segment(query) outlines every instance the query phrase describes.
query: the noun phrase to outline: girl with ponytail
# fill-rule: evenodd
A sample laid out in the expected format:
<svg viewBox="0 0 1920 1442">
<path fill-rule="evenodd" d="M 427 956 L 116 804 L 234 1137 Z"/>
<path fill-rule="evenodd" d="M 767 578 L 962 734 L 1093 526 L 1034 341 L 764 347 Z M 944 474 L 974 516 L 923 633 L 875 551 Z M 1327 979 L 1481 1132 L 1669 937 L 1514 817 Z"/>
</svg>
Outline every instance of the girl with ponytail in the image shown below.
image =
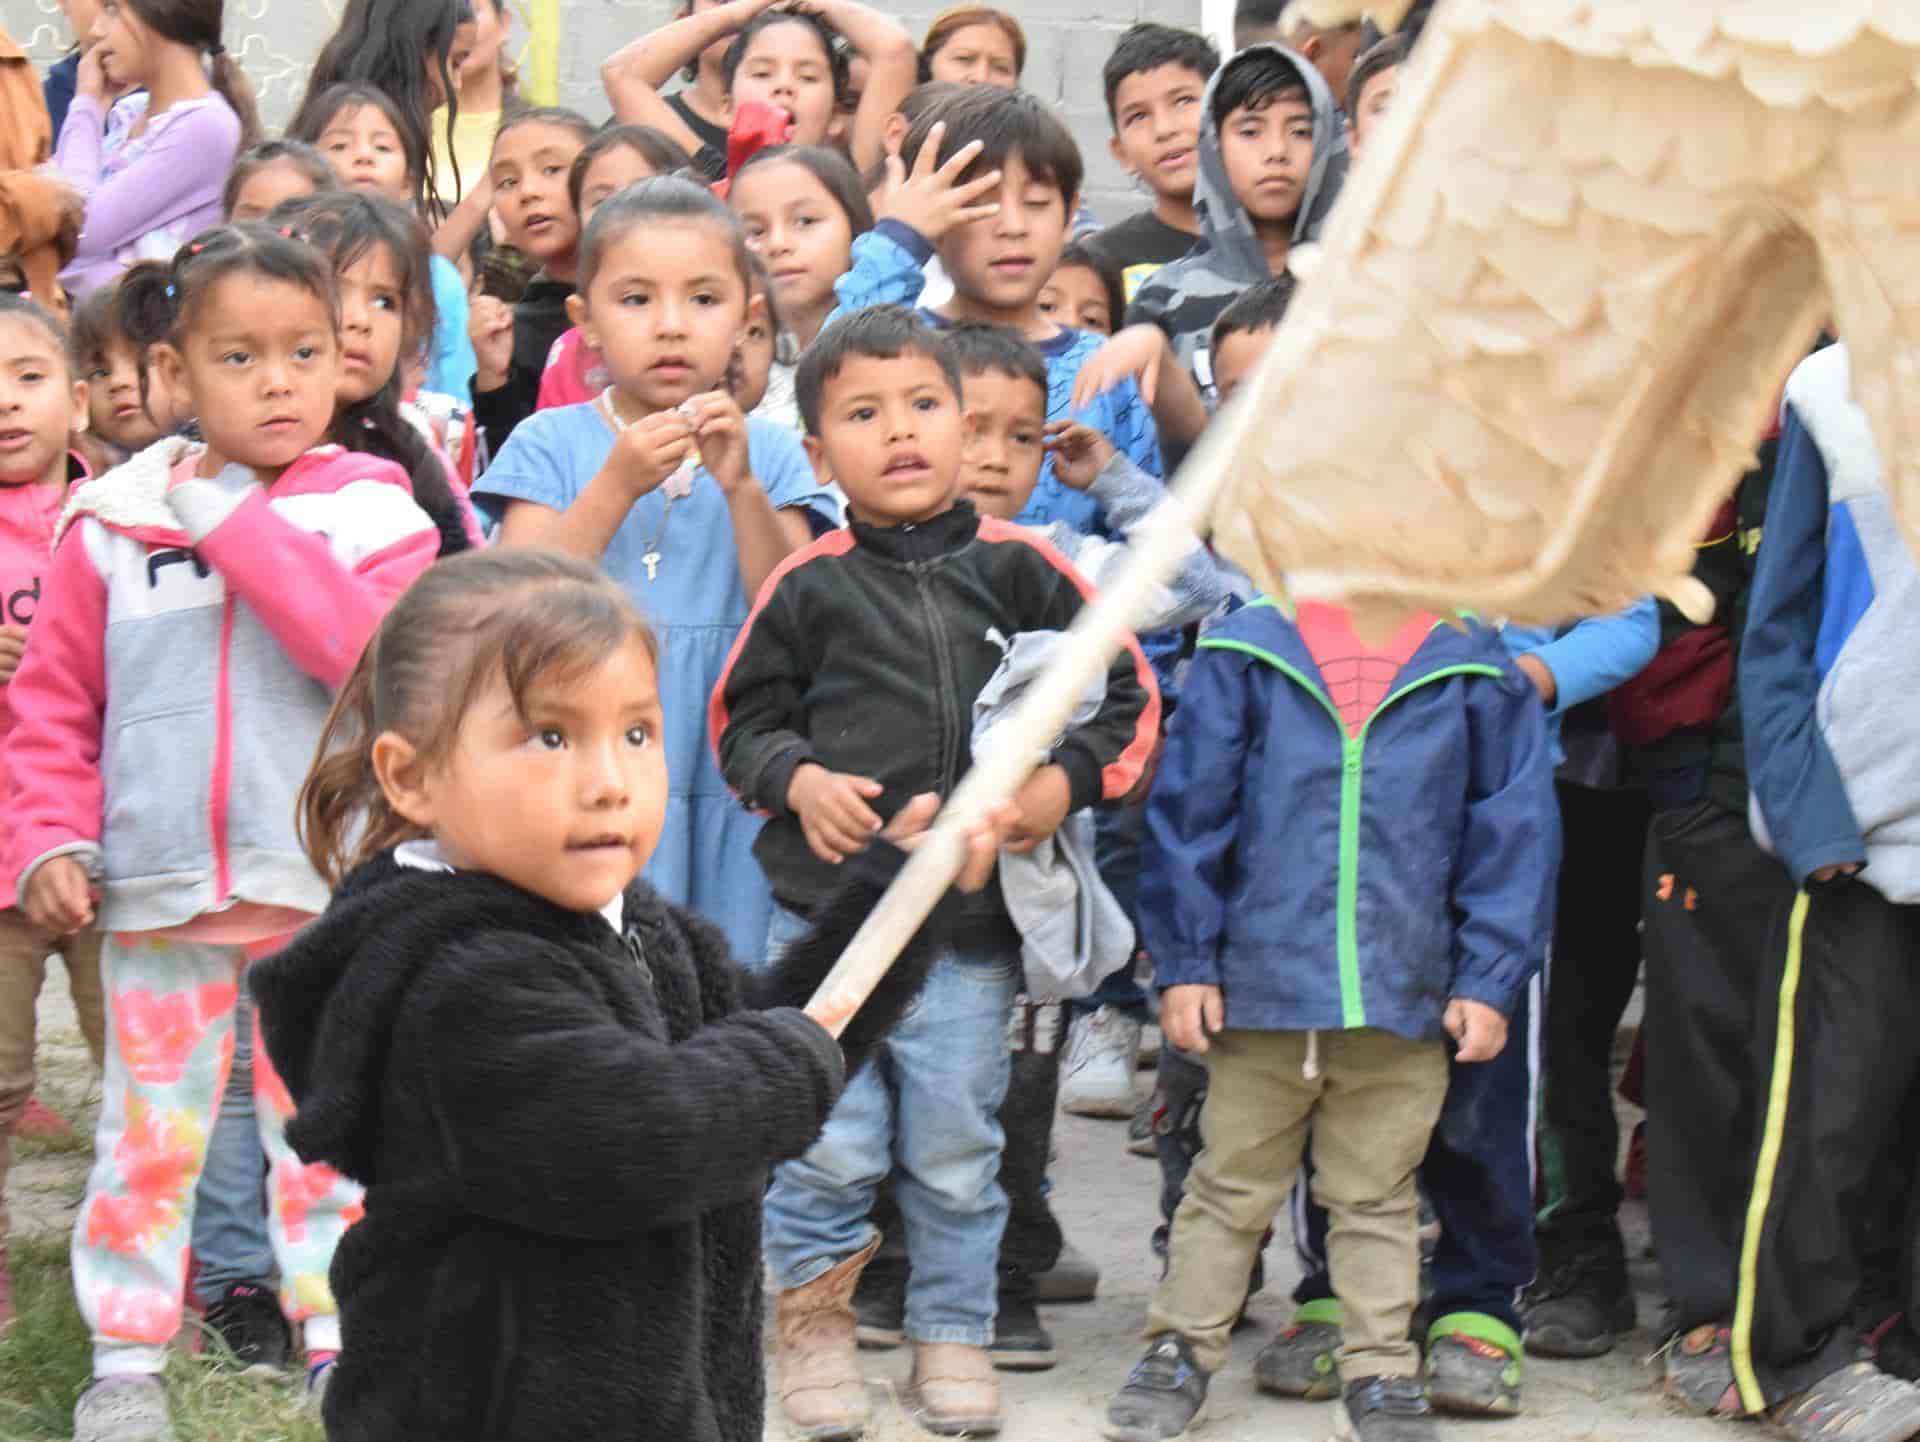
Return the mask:
<svg viewBox="0 0 1920 1442">
<path fill-rule="evenodd" d="M 76 93 L 55 148 L 54 167 L 86 200 L 86 214 L 75 257 L 60 278 L 76 301 L 142 259 L 169 259 L 185 240 L 220 219 L 226 176 L 238 151 L 258 138 L 259 125 L 252 87 L 222 42 L 223 0 L 103 0 L 76 78 Z M 108 92 L 132 87 L 146 92 L 122 103 L 144 106 L 122 145 L 109 152 L 105 144 Z"/>
</svg>

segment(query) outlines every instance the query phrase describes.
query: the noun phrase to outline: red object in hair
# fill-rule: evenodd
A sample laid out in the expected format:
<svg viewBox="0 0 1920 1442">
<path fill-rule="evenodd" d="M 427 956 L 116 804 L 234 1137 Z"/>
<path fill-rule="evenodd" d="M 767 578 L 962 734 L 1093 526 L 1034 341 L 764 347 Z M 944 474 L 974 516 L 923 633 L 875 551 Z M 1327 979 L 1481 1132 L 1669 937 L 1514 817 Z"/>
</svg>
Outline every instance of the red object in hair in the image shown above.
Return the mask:
<svg viewBox="0 0 1920 1442">
<path fill-rule="evenodd" d="M 748 101 L 737 108 L 729 131 L 726 178 L 713 184 L 713 192 L 722 199 L 727 199 L 732 178 L 744 164 L 762 149 L 792 143 L 794 119 L 784 108 L 757 101 Z"/>
</svg>

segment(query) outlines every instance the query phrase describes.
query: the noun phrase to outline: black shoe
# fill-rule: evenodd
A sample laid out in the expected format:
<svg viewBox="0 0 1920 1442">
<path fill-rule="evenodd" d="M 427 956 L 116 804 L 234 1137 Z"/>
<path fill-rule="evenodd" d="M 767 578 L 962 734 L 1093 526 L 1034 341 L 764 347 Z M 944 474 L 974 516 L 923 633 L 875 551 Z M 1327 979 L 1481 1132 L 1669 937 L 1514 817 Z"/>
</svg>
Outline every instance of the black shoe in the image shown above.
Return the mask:
<svg viewBox="0 0 1920 1442">
<path fill-rule="evenodd" d="M 1346 1385 L 1343 1402 L 1336 1407 L 1335 1436 L 1345 1442 L 1437 1442 L 1438 1430 L 1421 1379 L 1414 1377 L 1373 1377 L 1360 1378 Z"/>
<path fill-rule="evenodd" d="M 1169 1332 L 1153 1339 L 1147 1352 L 1109 1405 L 1103 1435 L 1114 1442 L 1166 1442 L 1182 1436 L 1203 1417 L 1209 1376 L 1198 1368 L 1187 1340 Z"/>
<path fill-rule="evenodd" d="M 904 1321 L 908 1275 L 901 1265 L 871 1264 L 861 1273 L 852 1301 L 856 1319 L 856 1343 L 863 1350 L 891 1350 L 905 1343 Z"/>
<path fill-rule="evenodd" d="M 215 1361 L 247 1371 L 279 1370 L 287 1365 L 291 1354 L 291 1331 L 270 1288 L 235 1283 L 207 1308 L 203 1320 L 221 1344 L 211 1352 Z"/>
<path fill-rule="evenodd" d="M 1619 1339 L 1633 1330 L 1636 1323 L 1635 1303 L 1621 1250 L 1602 1246 L 1567 1255 L 1543 1270 L 1541 1277 L 1523 1295 L 1521 1306 L 1526 1351 L 1539 1356 L 1559 1358 L 1593 1358 L 1609 1353 Z"/>
<path fill-rule="evenodd" d="M 1004 1289 L 999 1293 L 995 1337 L 989 1349 L 990 1360 L 997 1370 L 1018 1372 L 1043 1371 L 1053 1368 L 1058 1360 L 1052 1339 L 1041 1323 L 1029 1286 L 1015 1291 Z"/>
</svg>

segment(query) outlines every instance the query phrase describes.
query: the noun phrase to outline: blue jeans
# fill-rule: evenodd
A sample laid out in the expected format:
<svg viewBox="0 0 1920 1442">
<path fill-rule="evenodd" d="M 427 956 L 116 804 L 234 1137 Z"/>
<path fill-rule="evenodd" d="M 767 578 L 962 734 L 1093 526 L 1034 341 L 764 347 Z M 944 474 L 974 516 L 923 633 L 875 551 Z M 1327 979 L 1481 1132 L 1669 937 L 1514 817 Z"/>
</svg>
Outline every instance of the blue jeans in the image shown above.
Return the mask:
<svg viewBox="0 0 1920 1442">
<path fill-rule="evenodd" d="M 855 1075 L 831 1114 L 820 1138 L 802 1158 L 779 1166 L 765 1204 L 765 1252 L 778 1289 L 804 1286 L 867 1246 L 878 1233 L 868 1218 L 878 1186 L 895 1171 L 895 1197 L 904 1222 L 911 1271 L 905 1329 L 913 1340 L 988 1346 L 995 1332 L 998 1253 L 1010 1206 L 998 1179 L 1004 1136 L 997 1114 L 1009 1083 L 1008 1021 L 1019 982 L 1018 955 L 951 952 L 937 961 L 919 999 L 887 1040 L 887 1055 Z M 768 950 L 775 957 L 806 930 L 802 919 L 781 908 L 770 926 Z"/>
<path fill-rule="evenodd" d="M 234 1052 L 227 1085 L 220 1102 L 196 1196 L 191 1245 L 198 1264 L 193 1291 L 204 1306 L 217 1301 L 231 1285 L 245 1283 L 274 1290 L 277 1269 L 268 1233 L 265 1199 L 266 1157 L 259 1138 L 252 1084 L 253 1010 L 243 985 L 236 1007 Z"/>
</svg>

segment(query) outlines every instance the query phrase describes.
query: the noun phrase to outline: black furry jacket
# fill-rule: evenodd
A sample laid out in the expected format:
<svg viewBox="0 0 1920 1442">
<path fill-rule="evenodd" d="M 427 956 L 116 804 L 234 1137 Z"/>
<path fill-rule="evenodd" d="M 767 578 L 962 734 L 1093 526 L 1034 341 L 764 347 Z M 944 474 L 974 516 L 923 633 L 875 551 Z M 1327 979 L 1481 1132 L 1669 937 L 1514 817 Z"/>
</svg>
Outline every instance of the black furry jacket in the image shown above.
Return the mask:
<svg viewBox="0 0 1920 1442">
<path fill-rule="evenodd" d="M 802 1153 L 816 1137 L 846 1078 L 912 1003 L 931 964 L 938 912 L 839 1043 L 799 1011 L 875 902 L 901 855 L 881 843 L 849 867 L 849 880 L 794 953 L 761 974 L 737 966 L 717 929 L 636 883 L 627 895 L 624 937 L 597 915 L 568 912 L 492 876 L 405 870 L 385 854 L 350 876 L 323 917 L 250 975 L 268 1051 L 297 1104 L 288 1139 L 306 1161 L 328 1163 L 366 1186 L 365 1216 L 343 1239 L 331 1271 L 345 1342 L 324 1408 L 332 1442 L 544 1442 L 564 1436 L 627 1442 L 755 1442 L 763 1433 L 760 1206 L 769 1166 Z"/>
</svg>

